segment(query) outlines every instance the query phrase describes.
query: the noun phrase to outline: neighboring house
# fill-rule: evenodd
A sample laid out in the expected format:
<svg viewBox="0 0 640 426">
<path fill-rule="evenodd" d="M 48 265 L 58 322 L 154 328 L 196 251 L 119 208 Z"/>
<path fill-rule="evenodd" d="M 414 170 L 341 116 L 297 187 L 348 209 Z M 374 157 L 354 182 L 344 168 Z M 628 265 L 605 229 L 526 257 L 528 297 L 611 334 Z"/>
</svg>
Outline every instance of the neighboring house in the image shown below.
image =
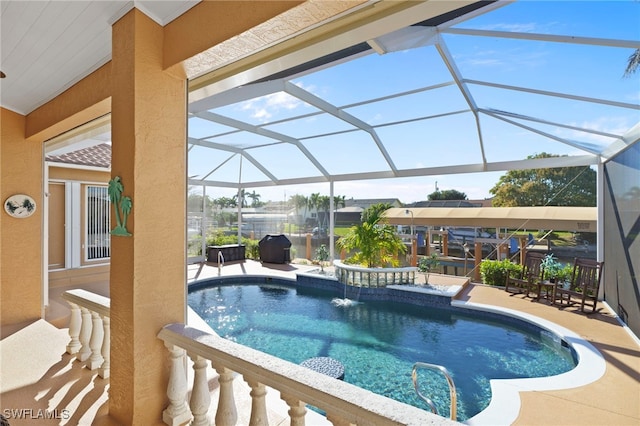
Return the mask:
<svg viewBox="0 0 640 426">
<path fill-rule="evenodd" d="M 377 199 L 353 199 L 345 200 L 345 207 L 341 208 L 335 210 L 335 221 L 336 225 L 354 225 L 360 223 L 361 219 L 361 215 L 363 211 L 372 206 L 378 204 L 388 204 L 392 207 L 403 207 L 402 203 L 397 198 Z"/>
<path fill-rule="evenodd" d="M 435 200 L 419 201 L 405 206 L 414 208 L 423 207 L 445 207 L 449 208 L 460 207 L 492 207 L 492 199 L 485 199 L 481 200 Z"/>
<path fill-rule="evenodd" d="M 48 253 L 49 285 L 53 287 L 69 285 L 79 278 L 88 281 L 107 281 L 109 277 L 110 249 L 110 203 L 107 189 L 110 176 L 111 154 L 111 146 L 105 143 L 70 152 L 55 151 L 45 157 L 48 174 L 47 204 L 48 224 Z"/>
<path fill-rule="evenodd" d="M 366 199 L 352 199 L 345 200 L 345 207 L 359 207 L 365 210 L 373 205 L 380 204 L 389 204 L 393 207 L 398 208 L 403 206 L 399 199 L 395 198 Z"/>
<path fill-rule="evenodd" d="M 346 226 L 352 226 L 360 223 L 362 212 L 365 210 L 361 207 L 353 206 L 341 208 L 336 210 L 335 221 L 335 225 Z"/>
</svg>

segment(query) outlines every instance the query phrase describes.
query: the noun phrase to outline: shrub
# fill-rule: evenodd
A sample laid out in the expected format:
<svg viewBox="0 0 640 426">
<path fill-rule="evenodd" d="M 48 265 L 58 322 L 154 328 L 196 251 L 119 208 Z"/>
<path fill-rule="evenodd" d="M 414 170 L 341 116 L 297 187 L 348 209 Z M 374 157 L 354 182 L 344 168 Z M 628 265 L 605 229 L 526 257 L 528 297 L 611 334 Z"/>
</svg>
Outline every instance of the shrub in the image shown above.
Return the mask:
<svg viewBox="0 0 640 426">
<path fill-rule="evenodd" d="M 426 257 L 421 257 L 418 262 L 418 271 L 426 273 L 426 283 L 429 284 L 429 275 L 431 271 L 439 266 L 440 262 L 437 253 L 431 253 L 431 255 Z"/>
<path fill-rule="evenodd" d="M 569 264 L 564 264 L 559 271 L 558 271 L 556 276 L 557 282 L 561 282 L 570 281 L 572 277 L 573 271 L 573 264 L 567 263 Z"/>
<path fill-rule="evenodd" d="M 217 245 L 237 244 L 237 235 L 225 235 L 222 231 L 218 230 L 207 235 L 207 239 L 206 241 L 208 246 L 212 245 L 219 246 Z"/>
<path fill-rule="evenodd" d="M 556 240 L 559 238 L 558 233 L 552 231 L 547 234 L 547 231 L 543 230 L 539 230 L 536 234 L 536 238 L 539 239 L 545 237 L 546 234 L 546 240 Z"/>
<path fill-rule="evenodd" d="M 544 258 L 541 264 L 542 269 L 543 267 L 544 274 L 543 279 L 550 280 L 554 283 L 557 278 L 559 273 L 563 267 L 561 263 L 559 263 L 557 259 L 553 253 L 548 253 Z"/>
<path fill-rule="evenodd" d="M 190 257 L 200 256 L 202 253 L 201 241 L 199 240 L 191 240 L 187 242 L 187 255 Z"/>
<path fill-rule="evenodd" d="M 595 233 L 589 233 L 585 232 L 583 233 L 578 233 L 574 234 L 574 241 L 578 244 L 584 244 L 585 242 L 589 244 L 595 244 L 597 240 L 597 234 Z"/>
<path fill-rule="evenodd" d="M 360 225 L 351 228 L 344 237 L 340 238 L 337 242 L 338 247 L 348 252 L 356 250 L 355 254 L 347 261 L 350 263 L 361 264 L 368 268 L 379 267 L 396 267 L 399 263 L 396 253 L 406 253 L 406 247 L 400 238 L 396 235 L 394 227 L 385 224 L 364 222 Z"/>
<path fill-rule="evenodd" d="M 250 259 L 259 260 L 260 257 L 259 252 L 259 248 L 258 241 L 245 238 L 242 238 L 242 242 L 245 246 L 245 253 L 246 257 Z"/>
<path fill-rule="evenodd" d="M 481 263 L 480 268 L 483 283 L 488 285 L 497 286 L 504 286 L 506 281 L 507 273 L 511 274 L 512 276 L 519 275 L 522 271 L 522 265 L 513 263 L 507 259 L 502 260 L 485 260 Z"/>
<path fill-rule="evenodd" d="M 433 253 L 429 256 L 425 257 L 421 257 L 418 262 L 418 271 L 423 272 L 430 273 L 434 269 L 438 267 L 440 263 L 437 253 Z"/>
<path fill-rule="evenodd" d="M 219 230 L 215 232 L 207 235 L 207 246 L 217 246 L 222 245 L 237 244 L 237 235 L 226 235 L 221 231 Z M 250 259 L 259 260 L 259 241 L 250 239 L 242 236 L 241 242 L 245 247 L 245 256 Z"/>
<path fill-rule="evenodd" d="M 325 244 L 320 245 L 316 250 L 316 259 L 319 263 L 321 267 L 322 272 L 323 270 L 324 262 L 326 262 L 329 258 L 330 253 Z"/>
</svg>

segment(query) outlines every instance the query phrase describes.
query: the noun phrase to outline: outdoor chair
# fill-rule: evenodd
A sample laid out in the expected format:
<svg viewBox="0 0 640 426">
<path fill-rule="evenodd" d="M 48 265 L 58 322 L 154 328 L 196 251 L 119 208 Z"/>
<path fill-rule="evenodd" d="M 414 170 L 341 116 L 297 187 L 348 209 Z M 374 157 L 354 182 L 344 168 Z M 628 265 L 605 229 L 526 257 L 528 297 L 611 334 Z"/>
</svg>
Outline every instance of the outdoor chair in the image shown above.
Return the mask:
<svg viewBox="0 0 640 426">
<path fill-rule="evenodd" d="M 530 251 L 526 253 L 521 275 L 512 277 L 508 270 L 505 285 L 505 291 L 512 293 L 526 293 L 527 298 L 531 292 L 536 292 L 538 284 L 543 278 L 543 271 L 542 264 L 545 254 Z"/>
<path fill-rule="evenodd" d="M 579 303 L 581 312 L 585 312 L 585 306 L 591 307 L 591 312 L 595 312 L 598 299 L 599 288 L 603 270 L 603 262 L 599 262 L 593 259 L 580 258 L 576 258 L 574 262 L 574 266 L 571 280 L 567 289 L 560 283 L 556 283 L 554 301 L 562 305 L 571 306 Z"/>
</svg>

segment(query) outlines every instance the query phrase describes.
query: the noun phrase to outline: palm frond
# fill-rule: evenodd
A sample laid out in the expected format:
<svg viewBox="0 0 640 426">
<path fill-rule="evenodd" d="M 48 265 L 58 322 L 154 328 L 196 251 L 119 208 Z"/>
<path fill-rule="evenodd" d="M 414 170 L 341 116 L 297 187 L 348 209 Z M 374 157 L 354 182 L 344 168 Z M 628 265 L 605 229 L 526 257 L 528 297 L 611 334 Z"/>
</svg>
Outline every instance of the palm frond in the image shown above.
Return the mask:
<svg viewBox="0 0 640 426">
<path fill-rule="evenodd" d="M 640 49 L 636 49 L 629 57 L 628 59 L 628 63 L 625 71 L 623 75 L 623 77 L 629 77 L 637 71 L 639 66 L 640 66 Z"/>
</svg>

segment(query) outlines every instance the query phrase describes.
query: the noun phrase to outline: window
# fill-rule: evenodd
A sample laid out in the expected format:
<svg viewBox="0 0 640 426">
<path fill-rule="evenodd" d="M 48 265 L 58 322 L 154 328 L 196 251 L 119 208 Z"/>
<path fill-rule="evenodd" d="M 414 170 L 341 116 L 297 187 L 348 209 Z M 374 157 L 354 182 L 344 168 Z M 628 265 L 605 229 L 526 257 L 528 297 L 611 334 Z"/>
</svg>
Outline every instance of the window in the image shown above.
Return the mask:
<svg viewBox="0 0 640 426">
<path fill-rule="evenodd" d="M 104 186 L 86 185 L 86 210 L 85 259 L 88 261 L 99 259 L 110 258 L 110 202 L 108 194 L 108 188 Z"/>
</svg>

